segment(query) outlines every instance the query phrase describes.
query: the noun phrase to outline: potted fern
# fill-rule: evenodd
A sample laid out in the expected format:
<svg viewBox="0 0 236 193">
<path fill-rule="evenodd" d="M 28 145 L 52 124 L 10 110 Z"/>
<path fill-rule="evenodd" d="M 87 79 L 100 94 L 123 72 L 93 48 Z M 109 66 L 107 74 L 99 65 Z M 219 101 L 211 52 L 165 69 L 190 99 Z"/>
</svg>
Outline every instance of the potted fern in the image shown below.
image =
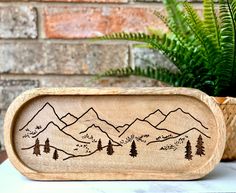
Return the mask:
<svg viewBox="0 0 236 193">
<path fill-rule="evenodd" d="M 229 96 L 236 97 L 236 0 L 220 0 L 218 5 L 212 0 L 203 0 L 204 11 L 202 19 L 188 2 L 178 2 L 175 0 L 163 0 L 167 13 L 167 17 L 158 12 L 153 13 L 164 22 L 169 29 L 169 33 L 164 33 L 159 30 L 149 28 L 148 33 L 116 33 L 97 38 L 104 40 L 126 40 L 144 43 L 146 47 L 160 51 L 172 61 L 178 69 L 174 71 L 165 68 L 161 68 L 157 65 L 148 65 L 145 67 L 137 67 L 133 68 L 129 67 L 120 69 L 112 69 L 102 74 L 105 76 L 127 76 L 132 75 L 139 76 L 143 76 L 159 80 L 167 83 L 172 86 L 197 88 L 205 92 L 210 95 L 224 97 Z M 236 114 L 236 105 L 227 105 L 232 103 L 236 104 L 236 98 L 219 98 L 215 97 L 225 115 L 228 132 L 227 135 L 227 143 L 223 159 L 236 159 Z"/>
</svg>

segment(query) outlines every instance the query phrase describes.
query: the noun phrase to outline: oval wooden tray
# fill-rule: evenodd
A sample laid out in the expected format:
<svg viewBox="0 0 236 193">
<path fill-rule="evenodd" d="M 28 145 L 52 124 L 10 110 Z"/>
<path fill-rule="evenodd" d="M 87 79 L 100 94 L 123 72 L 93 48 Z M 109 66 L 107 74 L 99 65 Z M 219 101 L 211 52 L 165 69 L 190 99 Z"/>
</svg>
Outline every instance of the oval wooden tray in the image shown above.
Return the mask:
<svg viewBox="0 0 236 193">
<path fill-rule="evenodd" d="M 38 180 L 120 180 L 127 179 L 131 180 L 142 179 L 181 180 L 201 178 L 210 172 L 220 160 L 225 146 L 225 125 L 222 112 L 212 98 L 197 90 L 182 88 L 135 88 L 131 89 L 111 88 L 44 88 L 28 91 L 22 94 L 12 103 L 7 112 L 4 125 L 6 149 L 10 160 L 17 169 L 28 178 Z"/>
</svg>

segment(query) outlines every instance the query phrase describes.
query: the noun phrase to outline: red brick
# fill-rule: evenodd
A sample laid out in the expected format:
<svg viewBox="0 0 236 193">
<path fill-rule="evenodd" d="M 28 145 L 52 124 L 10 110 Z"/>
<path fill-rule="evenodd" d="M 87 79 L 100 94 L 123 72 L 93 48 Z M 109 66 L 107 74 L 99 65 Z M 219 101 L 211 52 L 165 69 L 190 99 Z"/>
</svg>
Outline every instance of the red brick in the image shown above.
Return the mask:
<svg viewBox="0 0 236 193">
<path fill-rule="evenodd" d="M 121 7 L 112 7 L 108 6 L 98 7 L 85 7 L 77 6 L 72 8 L 70 7 L 61 7 L 59 8 L 54 6 L 45 8 L 44 13 L 44 20 L 45 34 L 47 38 L 60 38 L 64 39 L 83 38 L 95 37 L 95 36 L 107 34 L 115 32 L 120 32 L 124 31 L 129 32 L 142 32 L 146 31 L 146 28 L 150 26 L 165 30 L 167 29 L 162 22 L 153 14 L 154 9 L 147 8 L 129 7 L 119 6 Z M 155 10 L 163 11 L 165 9 L 159 7 Z"/>
</svg>

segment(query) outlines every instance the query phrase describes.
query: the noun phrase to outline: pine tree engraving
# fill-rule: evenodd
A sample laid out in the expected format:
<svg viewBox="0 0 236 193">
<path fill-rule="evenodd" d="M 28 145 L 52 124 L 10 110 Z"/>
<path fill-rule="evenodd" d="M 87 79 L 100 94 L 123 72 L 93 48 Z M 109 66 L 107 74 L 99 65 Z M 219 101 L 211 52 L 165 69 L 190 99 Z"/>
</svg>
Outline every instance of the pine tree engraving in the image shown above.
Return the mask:
<svg viewBox="0 0 236 193">
<path fill-rule="evenodd" d="M 45 142 L 44 148 L 44 152 L 47 153 L 51 152 L 50 151 L 50 147 L 49 140 L 48 137 Z"/>
<path fill-rule="evenodd" d="M 41 155 L 40 152 L 40 148 L 39 139 L 37 138 L 35 142 L 33 153 L 33 154 L 37 155 L 35 156 Z"/>
<path fill-rule="evenodd" d="M 191 160 L 192 160 L 193 155 L 192 157 L 192 155 L 191 144 L 189 140 L 188 139 L 185 149 L 186 149 L 185 154 L 186 152 L 185 157 L 186 159 Z"/>
<path fill-rule="evenodd" d="M 201 135 L 200 134 L 197 140 L 197 143 L 196 148 L 197 148 L 196 155 L 203 156 L 201 155 L 205 155 L 205 147 L 203 145 L 204 143 Z"/>
<path fill-rule="evenodd" d="M 107 148 L 107 153 L 108 155 L 112 155 L 114 152 L 112 145 L 111 140 L 109 140 Z"/>
<path fill-rule="evenodd" d="M 56 148 L 53 154 L 53 159 L 56 160 L 57 160 L 59 156 L 57 151 Z"/>
<path fill-rule="evenodd" d="M 133 139 L 132 145 L 131 143 L 131 147 L 130 154 L 129 155 L 133 157 L 133 158 L 137 156 L 137 153 L 135 141 Z"/>
<path fill-rule="evenodd" d="M 97 146 L 98 151 L 101 151 L 103 149 L 101 139 L 99 139 Z"/>
</svg>

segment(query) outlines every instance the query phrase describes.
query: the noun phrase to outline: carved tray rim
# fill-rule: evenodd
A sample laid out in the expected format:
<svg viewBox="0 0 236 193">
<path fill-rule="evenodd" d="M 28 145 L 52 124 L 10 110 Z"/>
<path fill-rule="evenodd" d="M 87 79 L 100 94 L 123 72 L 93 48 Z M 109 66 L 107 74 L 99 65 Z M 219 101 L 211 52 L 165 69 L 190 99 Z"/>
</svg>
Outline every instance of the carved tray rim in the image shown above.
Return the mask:
<svg viewBox="0 0 236 193">
<path fill-rule="evenodd" d="M 196 89 L 185 88 L 161 87 L 135 88 L 137 87 L 129 88 L 109 87 L 97 88 L 75 87 L 69 88 L 38 88 L 25 91 L 14 100 L 9 107 L 6 113 L 4 121 L 4 138 L 6 150 L 10 161 L 18 171 L 28 178 L 35 180 L 156 180 L 154 179 L 163 180 L 189 180 L 201 178 L 213 170 L 216 165 L 220 160 L 223 154 L 226 138 L 226 128 L 223 115 L 219 107 L 212 97 Z M 217 146 L 215 147 L 215 151 L 212 157 L 201 167 L 193 171 L 179 174 L 178 173 L 148 172 L 148 175 L 143 176 L 144 172 L 137 172 L 133 173 L 129 172 L 109 172 L 103 173 L 97 172 L 83 173 L 85 172 L 65 173 L 42 173 L 29 168 L 19 159 L 14 149 L 13 136 L 12 138 L 13 130 L 13 123 L 18 112 L 23 105 L 33 99 L 42 96 L 51 96 L 54 95 L 56 96 L 61 95 L 68 95 L 66 96 L 75 95 L 146 95 L 181 95 L 194 98 L 204 103 L 211 111 L 215 117 L 216 124 L 218 128 L 218 132 Z"/>
</svg>

